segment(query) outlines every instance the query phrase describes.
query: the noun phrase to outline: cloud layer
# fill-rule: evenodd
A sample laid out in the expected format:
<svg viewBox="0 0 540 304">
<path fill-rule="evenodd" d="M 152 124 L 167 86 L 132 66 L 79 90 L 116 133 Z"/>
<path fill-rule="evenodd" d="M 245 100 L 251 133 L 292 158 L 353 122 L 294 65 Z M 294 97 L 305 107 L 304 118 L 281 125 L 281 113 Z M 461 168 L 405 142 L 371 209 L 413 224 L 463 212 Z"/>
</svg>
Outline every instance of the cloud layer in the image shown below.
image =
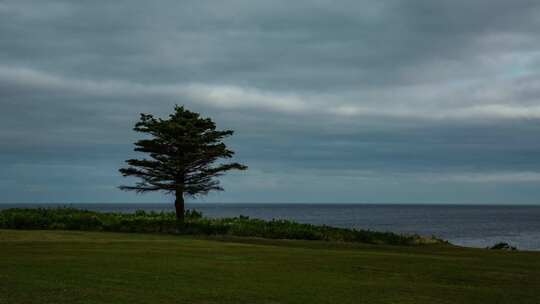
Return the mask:
<svg viewBox="0 0 540 304">
<path fill-rule="evenodd" d="M 225 178 L 226 193 L 209 196 L 210 201 L 397 202 L 424 202 L 535 203 L 538 196 L 540 105 L 540 2 L 522 0 L 428 1 L 344 1 L 338 5 L 325 1 L 238 1 L 93 1 L 89 3 L 66 1 L 7 0 L 0 3 L 0 121 L 0 192 L 0 201 L 104 201 L 163 200 L 161 196 L 138 197 L 116 191 L 115 186 L 122 182 L 116 171 L 124 159 L 133 156 L 130 146 L 135 137 L 130 128 L 141 111 L 165 116 L 176 102 L 214 118 L 220 126 L 238 131 L 230 143 L 238 153 L 238 158 L 250 165 L 251 171 Z"/>
</svg>

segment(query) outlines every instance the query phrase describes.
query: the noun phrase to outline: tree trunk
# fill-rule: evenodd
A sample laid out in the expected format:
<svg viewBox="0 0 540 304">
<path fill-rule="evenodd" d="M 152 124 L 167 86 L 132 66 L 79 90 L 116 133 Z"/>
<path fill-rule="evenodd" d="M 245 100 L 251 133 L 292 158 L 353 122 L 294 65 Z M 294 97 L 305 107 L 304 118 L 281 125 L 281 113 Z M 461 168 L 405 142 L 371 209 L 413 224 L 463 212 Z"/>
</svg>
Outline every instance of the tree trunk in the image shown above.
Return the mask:
<svg viewBox="0 0 540 304">
<path fill-rule="evenodd" d="M 177 222 L 181 225 L 183 225 L 184 221 L 185 210 L 184 201 L 183 192 L 179 191 L 176 192 L 175 206 L 176 212 L 176 216 Z"/>
</svg>

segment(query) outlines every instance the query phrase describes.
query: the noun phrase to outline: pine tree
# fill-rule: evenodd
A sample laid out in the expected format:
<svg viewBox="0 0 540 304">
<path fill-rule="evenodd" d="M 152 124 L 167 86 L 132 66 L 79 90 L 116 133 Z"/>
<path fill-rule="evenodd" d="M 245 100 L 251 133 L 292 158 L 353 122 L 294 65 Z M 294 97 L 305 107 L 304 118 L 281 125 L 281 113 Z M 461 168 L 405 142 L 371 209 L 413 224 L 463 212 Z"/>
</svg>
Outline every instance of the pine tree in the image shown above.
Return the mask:
<svg viewBox="0 0 540 304">
<path fill-rule="evenodd" d="M 125 161 L 129 166 L 119 170 L 124 177 L 133 176 L 141 180 L 133 186 L 120 186 L 120 189 L 142 193 L 153 191 L 162 191 L 175 195 L 175 205 L 177 221 L 184 223 L 184 196 L 192 197 L 206 194 L 213 190 L 222 191 L 217 178 L 227 171 L 234 169 L 239 170 L 244 170 L 248 167 L 235 162 L 231 163 L 218 163 L 218 159 L 227 159 L 232 157 L 234 153 L 221 140 L 234 134 L 232 130 L 216 130 L 216 124 L 209 118 L 203 118 L 197 113 L 189 111 L 182 106 L 176 106 L 173 114 L 167 119 L 156 118 L 150 114 L 141 114 L 140 119 L 135 125 L 134 131 L 148 134 L 150 138 L 138 140 L 135 144 L 135 151 L 148 153 L 150 159 L 130 159 Z"/>
</svg>

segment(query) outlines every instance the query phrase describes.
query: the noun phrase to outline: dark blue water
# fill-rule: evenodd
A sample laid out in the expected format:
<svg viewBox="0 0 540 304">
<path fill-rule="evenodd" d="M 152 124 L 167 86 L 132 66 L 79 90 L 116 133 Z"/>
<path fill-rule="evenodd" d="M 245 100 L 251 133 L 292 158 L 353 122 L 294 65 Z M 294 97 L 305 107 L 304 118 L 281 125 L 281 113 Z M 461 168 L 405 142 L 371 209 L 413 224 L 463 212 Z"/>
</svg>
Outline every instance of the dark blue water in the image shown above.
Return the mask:
<svg viewBox="0 0 540 304">
<path fill-rule="evenodd" d="M 507 242 L 521 249 L 540 250 L 540 206 L 481 206 L 459 205 L 402 205 L 330 204 L 224 204 L 195 203 L 187 204 L 187 208 L 201 210 L 204 215 L 212 217 L 228 217 L 242 215 L 266 219 L 289 219 L 304 223 L 323 224 L 340 227 L 389 231 L 400 233 L 415 233 L 427 236 L 433 235 L 448 240 L 453 244 L 474 247 L 486 247 L 502 241 Z M 130 212 L 140 209 L 151 211 L 173 211 L 172 204 L 77 204 L 67 205 L 73 207 L 99 211 Z M 5 208 L 17 207 L 60 206 L 56 204 L 0 204 L 0 209 Z"/>
</svg>

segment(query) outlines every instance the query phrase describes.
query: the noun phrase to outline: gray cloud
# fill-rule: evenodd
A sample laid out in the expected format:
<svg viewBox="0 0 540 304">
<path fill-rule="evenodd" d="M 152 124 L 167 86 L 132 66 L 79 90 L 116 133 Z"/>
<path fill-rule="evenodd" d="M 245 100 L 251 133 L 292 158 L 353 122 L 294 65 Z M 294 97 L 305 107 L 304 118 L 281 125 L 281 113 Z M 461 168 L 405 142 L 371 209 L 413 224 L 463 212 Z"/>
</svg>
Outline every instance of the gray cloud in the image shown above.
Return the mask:
<svg viewBox="0 0 540 304">
<path fill-rule="evenodd" d="M 113 187 L 122 182 L 115 171 L 124 159 L 132 155 L 130 144 L 136 138 L 130 128 L 141 111 L 165 115 L 176 102 L 215 118 L 220 126 L 238 131 L 230 143 L 252 170 L 225 178 L 228 193 L 210 196 L 209 200 L 239 201 L 369 201 L 500 202 L 499 197 L 533 203 L 539 169 L 537 135 L 540 128 L 540 41 L 540 3 L 536 1 L 403 1 L 391 0 L 374 3 L 347 0 L 338 4 L 322 1 L 275 1 L 267 3 L 252 1 L 159 1 L 95 1 L 91 2 L 7 0 L 0 3 L 0 128 L 0 166 L 0 189 L 5 195 L 0 201 L 68 200 L 91 201 L 119 201 L 162 199 L 157 196 L 141 198 L 118 192 Z M 426 190 L 424 184 L 430 182 L 437 184 Z M 452 189 L 464 192 L 453 196 Z"/>
</svg>

